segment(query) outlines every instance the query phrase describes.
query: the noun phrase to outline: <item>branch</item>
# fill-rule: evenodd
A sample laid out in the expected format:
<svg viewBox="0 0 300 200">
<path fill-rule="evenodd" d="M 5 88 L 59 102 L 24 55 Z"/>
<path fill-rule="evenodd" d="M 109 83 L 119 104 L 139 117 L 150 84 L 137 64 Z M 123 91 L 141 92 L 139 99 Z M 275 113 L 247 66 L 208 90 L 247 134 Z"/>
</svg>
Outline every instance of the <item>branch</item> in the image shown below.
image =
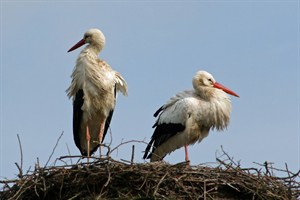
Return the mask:
<svg viewBox="0 0 300 200">
<path fill-rule="evenodd" d="M 149 144 L 143 141 L 137 140 L 130 140 L 128 141 L 122 142 L 110 151 L 109 154 L 110 154 L 116 150 L 121 146 L 125 144 L 132 143 L 138 143 Z"/>
<path fill-rule="evenodd" d="M 47 166 L 54 153 L 57 146 L 60 140 L 63 135 L 64 131 L 63 130 L 57 141 L 52 151 L 52 152 L 45 165 L 45 168 Z"/>
<path fill-rule="evenodd" d="M 23 177 L 23 170 L 22 172 L 23 164 L 23 155 L 21 141 L 18 133 L 17 136 L 18 140 L 21 156 L 21 166 L 19 166 L 16 162 L 15 164 L 17 165 L 19 172 L 18 177 L 21 178 Z"/>
</svg>

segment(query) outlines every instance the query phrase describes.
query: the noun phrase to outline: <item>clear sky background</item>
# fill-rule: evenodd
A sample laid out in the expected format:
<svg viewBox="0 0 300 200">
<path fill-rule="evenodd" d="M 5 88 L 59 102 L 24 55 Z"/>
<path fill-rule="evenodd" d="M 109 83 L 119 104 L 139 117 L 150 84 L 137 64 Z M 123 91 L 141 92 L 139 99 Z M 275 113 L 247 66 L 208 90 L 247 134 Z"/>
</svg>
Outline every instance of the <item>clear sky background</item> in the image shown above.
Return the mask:
<svg viewBox="0 0 300 200">
<path fill-rule="evenodd" d="M 106 46 L 99 56 L 104 59 L 128 81 L 129 97 L 119 95 L 111 126 L 113 148 L 123 141 L 134 140 L 149 141 L 153 131 L 151 127 L 155 121 L 153 113 L 171 97 L 180 91 L 192 88 L 191 80 L 197 70 L 205 70 L 211 73 L 216 80 L 239 94 L 240 98 L 232 97 L 233 110 L 230 124 L 227 130 L 220 133 L 213 131 L 201 143 L 189 147 L 191 165 L 214 161 L 222 146 L 235 161 L 240 161 L 243 167 L 260 167 L 253 163 L 273 162 L 275 167 L 285 169 L 285 162 L 294 173 L 300 168 L 299 142 L 299 90 L 299 0 L 265 1 L 101 1 L 11 1 L 1 1 L 1 81 L 0 178 L 14 178 L 18 172 L 15 162 L 20 163 L 21 158 L 17 137 L 19 133 L 22 145 L 24 163 L 23 170 L 33 167 L 38 157 L 41 167 L 46 163 L 61 133 L 64 133 L 49 164 L 53 164 L 56 158 L 69 154 L 68 147 L 72 156 L 80 154 L 73 141 L 72 128 L 72 101 L 68 99 L 65 92 L 71 81 L 70 77 L 77 57 L 82 48 L 70 53 L 66 51 L 83 37 L 84 32 L 90 28 L 100 28 L 106 36 Z M 112 156 L 115 159 L 131 160 L 131 144 L 121 146 Z M 168 163 L 184 162 L 184 150 L 183 147 L 165 158 Z M 141 158 L 146 145 L 142 143 L 135 143 L 135 162 L 146 162 Z M 110 138 L 108 134 L 104 142 L 109 143 Z"/>
</svg>

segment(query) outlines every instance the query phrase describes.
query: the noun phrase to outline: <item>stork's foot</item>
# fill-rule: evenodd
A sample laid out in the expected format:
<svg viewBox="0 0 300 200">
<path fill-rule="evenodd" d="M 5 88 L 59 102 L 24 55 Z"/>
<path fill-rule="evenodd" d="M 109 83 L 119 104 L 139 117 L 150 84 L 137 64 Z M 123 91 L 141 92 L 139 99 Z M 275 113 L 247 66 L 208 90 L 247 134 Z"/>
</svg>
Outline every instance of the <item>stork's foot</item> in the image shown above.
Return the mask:
<svg viewBox="0 0 300 200">
<path fill-rule="evenodd" d="M 192 168 L 190 164 L 190 160 L 188 160 L 184 162 L 185 164 L 184 168 L 187 170 L 190 170 Z"/>
</svg>

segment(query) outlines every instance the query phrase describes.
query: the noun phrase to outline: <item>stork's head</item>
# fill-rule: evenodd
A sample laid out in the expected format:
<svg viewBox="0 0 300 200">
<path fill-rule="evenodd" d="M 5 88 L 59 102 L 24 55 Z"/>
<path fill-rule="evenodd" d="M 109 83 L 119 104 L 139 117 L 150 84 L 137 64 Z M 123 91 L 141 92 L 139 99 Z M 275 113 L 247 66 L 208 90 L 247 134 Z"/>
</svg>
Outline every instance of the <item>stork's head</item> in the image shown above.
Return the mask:
<svg viewBox="0 0 300 200">
<path fill-rule="evenodd" d="M 93 47 L 100 52 L 103 48 L 105 44 L 105 37 L 103 33 L 98 29 L 92 28 L 94 29 L 90 29 L 84 34 L 83 39 L 82 39 L 71 48 L 67 51 L 70 52 L 78 48 L 87 43 L 90 44 L 91 47 Z"/>
<path fill-rule="evenodd" d="M 229 94 L 234 96 L 239 97 L 238 95 L 229 89 L 217 82 L 215 80 L 211 74 L 205 71 L 198 71 L 194 77 L 193 78 L 193 86 L 196 91 L 204 91 L 202 90 L 212 91 L 214 91 L 210 89 L 220 89 Z"/>
</svg>

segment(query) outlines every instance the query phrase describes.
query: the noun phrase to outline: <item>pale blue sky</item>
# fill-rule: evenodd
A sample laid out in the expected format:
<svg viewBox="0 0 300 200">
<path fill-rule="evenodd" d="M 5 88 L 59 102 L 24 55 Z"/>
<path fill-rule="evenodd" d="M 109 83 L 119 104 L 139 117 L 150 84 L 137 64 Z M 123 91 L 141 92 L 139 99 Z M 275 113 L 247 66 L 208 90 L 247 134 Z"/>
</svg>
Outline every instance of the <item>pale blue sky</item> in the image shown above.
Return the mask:
<svg viewBox="0 0 300 200">
<path fill-rule="evenodd" d="M 192 88 L 191 80 L 196 71 L 205 70 L 213 74 L 216 80 L 239 94 L 241 98 L 232 98 L 233 111 L 230 125 L 226 131 L 219 133 L 213 131 L 201 143 L 189 147 L 191 165 L 215 161 L 216 153 L 222 146 L 236 160 L 240 160 L 243 167 L 259 167 L 252 162 L 273 162 L 276 168 L 285 168 L 285 162 L 293 172 L 300 168 L 299 139 L 299 1 L 161 1 L 52 1 L 1 1 L 1 81 L 0 178 L 14 178 L 18 172 L 14 162 L 20 162 L 20 154 L 17 133 L 21 139 L 23 148 L 24 170 L 34 166 L 37 156 L 42 166 L 47 161 L 60 134 L 64 132 L 50 164 L 59 156 L 68 155 L 67 145 L 72 155 L 80 155 L 73 141 L 72 130 L 72 101 L 68 99 L 65 92 L 71 81 L 70 76 L 80 49 L 67 54 L 68 49 L 81 39 L 85 31 L 90 28 L 100 28 L 106 36 L 106 46 L 99 56 L 104 59 L 127 80 L 129 88 L 129 97 L 119 95 L 117 104 L 111 125 L 113 137 L 112 148 L 124 140 L 144 140 L 148 142 L 153 132 L 151 127 L 155 121 L 153 113 L 172 96 L 179 91 Z M 121 146 L 118 152 L 112 155 L 114 159 L 131 159 L 131 144 Z M 180 149 L 165 158 L 166 162 L 175 163 L 184 161 L 184 150 Z M 145 144 L 136 143 L 135 162 L 144 162 L 142 157 Z M 104 141 L 109 142 L 109 134 Z"/>
</svg>

